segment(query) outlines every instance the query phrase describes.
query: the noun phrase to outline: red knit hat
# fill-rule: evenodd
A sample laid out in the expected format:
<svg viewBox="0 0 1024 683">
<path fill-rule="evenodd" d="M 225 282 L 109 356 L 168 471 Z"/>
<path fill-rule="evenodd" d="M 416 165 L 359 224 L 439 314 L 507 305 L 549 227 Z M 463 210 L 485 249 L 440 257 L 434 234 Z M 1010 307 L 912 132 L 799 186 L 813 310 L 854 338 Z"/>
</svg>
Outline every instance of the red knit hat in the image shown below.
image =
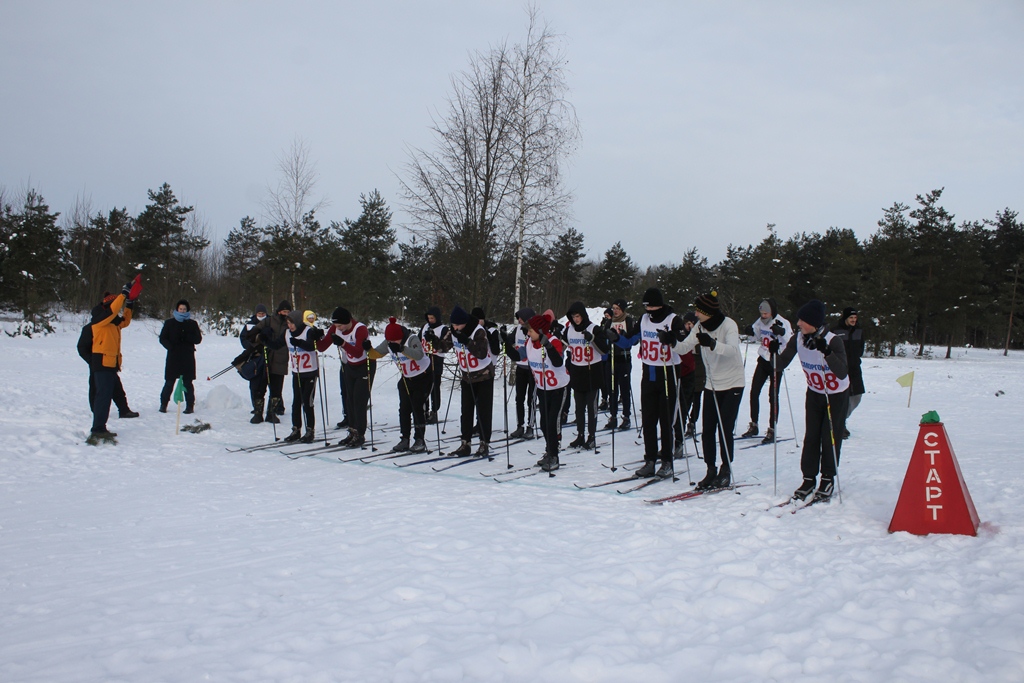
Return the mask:
<svg viewBox="0 0 1024 683">
<path fill-rule="evenodd" d="M 384 336 L 387 341 L 397 343 L 402 341 L 404 336 L 403 327 L 397 323 L 396 317 L 389 317 L 389 324 L 385 327 Z"/>
<path fill-rule="evenodd" d="M 530 328 L 546 336 L 550 333 L 551 321 L 546 315 L 535 315 L 529 319 L 528 324 Z"/>
</svg>

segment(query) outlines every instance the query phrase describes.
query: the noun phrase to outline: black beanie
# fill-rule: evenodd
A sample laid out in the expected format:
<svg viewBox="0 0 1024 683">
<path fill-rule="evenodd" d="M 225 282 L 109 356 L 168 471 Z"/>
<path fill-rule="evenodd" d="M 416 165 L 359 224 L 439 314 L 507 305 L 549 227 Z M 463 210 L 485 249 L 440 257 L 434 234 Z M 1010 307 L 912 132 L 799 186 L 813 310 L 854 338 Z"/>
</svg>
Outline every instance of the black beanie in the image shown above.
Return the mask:
<svg viewBox="0 0 1024 683">
<path fill-rule="evenodd" d="M 466 325 L 469 321 L 469 314 L 464 309 L 459 306 L 455 306 L 450 316 L 450 323 L 453 325 Z"/>
<path fill-rule="evenodd" d="M 625 299 L 620 298 L 614 300 L 611 304 L 616 305 L 624 312 L 627 310 L 628 304 Z"/>
<path fill-rule="evenodd" d="M 520 320 L 527 324 L 528 324 L 530 319 L 536 315 L 535 311 L 530 307 L 522 307 L 515 315 L 516 319 Z"/>
<path fill-rule="evenodd" d="M 261 313 L 267 314 L 268 312 L 267 308 L 263 303 L 257 304 L 254 311 L 254 315 Z"/>
<path fill-rule="evenodd" d="M 483 321 L 486 316 L 484 309 L 481 307 L 474 307 L 470 313 L 471 316 L 478 319 L 479 321 Z"/>
<path fill-rule="evenodd" d="M 699 321 L 695 313 L 691 311 L 687 311 L 683 316 L 683 323 L 690 322 L 696 325 Z"/>
<path fill-rule="evenodd" d="M 797 313 L 797 318 L 816 328 L 820 328 L 825 323 L 825 306 L 820 300 L 812 299 L 802 306 Z"/>
<path fill-rule="evenodd" d="M 664 302 L 662 294 L 660 290 L 656 288 L 650 288 L 645 291 L 643 298 L 643 305 L 655 307 L 664 306 Z"/>
<path fill-rule="evenodd" d="M 175 310 L 177 310 L 181 305 L 185 305 L 187 311 L 190 311 L 190 305 L 188 301 L 184 299 L 182 299 L 177 302 L 175 306 Z"/>
<path fill-rule="evenodd" d="M 332 322 L 337 324 L 346 325 L 350 323 L 352 319 L 350 312 L 346 309 L 339 306 L 334 311 L 332 315 Z"/>
<path fill-rule="evenodd" d="M 275 312 L 280 313 L 280 311 L 285 310 L 291 311 L 292 307 L 290 302 L 286 300 L 282 300 L 277 307 Z"/>
<path fill-rule="evenodd" d="M 842 321 L 845 322 L 847 318 L 848 318 L 852 315 L 859 315 L 859 311 L 854 307 L 848 307 L 843 309 L 842 316 Z"/>
<path fill-rule="evenodd" d="M 698 295 L 694 302 L 694 306 L 697 311 L 709 316 L 713 316 L 720 311 L 720 306 L 716 291 L 712 289 L 711 293 Z"/>
</svg>

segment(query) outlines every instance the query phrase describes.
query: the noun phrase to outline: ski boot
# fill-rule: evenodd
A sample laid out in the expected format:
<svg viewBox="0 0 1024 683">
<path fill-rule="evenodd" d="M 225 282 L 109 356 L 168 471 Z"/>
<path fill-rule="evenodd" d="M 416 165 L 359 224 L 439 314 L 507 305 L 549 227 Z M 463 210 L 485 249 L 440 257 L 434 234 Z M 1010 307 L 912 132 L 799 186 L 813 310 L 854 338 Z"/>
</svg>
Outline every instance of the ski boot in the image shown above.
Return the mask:
<svg viewBox="0 0 1024 683">
<path fill-rule="evenodd" d="M 313 429 L 309 427 L 305 432 L 302 437 L 299 441 L 308 444 L 312 443 L 315 439 L 315 434 Z"/>
<path fill-rule="evenodd" d="M 717 471 L 714 466 L 708 465 L 707 469 L 707 473 L 705 477 L 697 483 L 695 490 L 700 491 L 706 491 L 712 489 L 717 478 Z"/>
<path fill-rule="evenodd" d="M 583 434 L 578 434 L 577 438 L 570 443 L 568 447 L 571 448 L 581 448 L 585 446 L 586 441 Z"/>
<path fill-rule="evenodd" d="M 598 410 L 603 411 L 607 411 L 608 409 L 608 401 L 609 400 L 605 399 L 599 403 Z"/>
<path fill-rule="evenodd" d="M 520 439 L 524 438 L 525 430 L 521 425 L 507 436 L 509 440 Z"/>
<path fill-rule="evenodd" d="M 681 460 L 684 456 L 684 445 L 682 441 L 674 448 L 673 455 L 673 460 Z"/>
<path fill-rule="evenodd" d="M 488 442 L 481 442 L 476 450 L 475 455 L 482 457 L 489 456 L 489 446 Z"/>
<path fill-rule="evenodd" d="M 546 472 L 552 472 L 560 468 L 559 459 L 557 455 L 545 455 L 540 462 L 540 468 Z"/>
<path fill-rule="evenodd" d="M 361 448 L 365 445 L 366 441 L 365 436 L 361 434 L 353 434 L 348 444 L 348 448 L 352 449 L 357 448 Z"/>
<path fill-rule="evenodd" d="M 695 421 L 689 421 L 686 430 L 685 435 L 687 438 L 691 438 L 695 436 Z"/>
<path fill-rule="evenodd" d="M 773 443 L 775 439 L 774 429 L 770 427 L 767 429 L 764 437 L 761 441 L 761 445 L 767 445 Z"/>
<path fill-rule="evenodd" d="M 427 451 L 427 447 L 425 442 L 423 438 L 416 438 L 413 443 L 410 450 L 413 453 L 423 453 Z"/>
<path fill-rule="evenodd" d="M 349 428 L 349 422 L 346 416 L 346 418 L 336 424 L 336 429 L 340 430 Z"/>
<path fill-rule="evenodd" d="M 630 417 L 626 416 L 621 421 L 618 428 L 621 431 L 625 431 L 631 429 Z"/>
<path fill-rule="evenodd" d="M 96 446 L 102 444 L 107 444 L 116 445 L 116 433 L 105 430 L 103 431 L 92 431 L 86 440 L 86 444 Z"/>
<path fill-rule="evenodd" d="M 160 407 L 158 409 L 160 413 L 167 413 L 168 409 L 168 404 L 166 403 L 161 403 Z"/>
<path fill-rule="evenodd" d="M 301 428 L 297 426 L 293 426 L 291 433 L 282 440 L 288 442 L 295 442 L 299 440 L 301 436 Z"/>
<path fill-rule="evenodd" d="M 586 450 L 596 450 L 596 436 L 591 436 L 582 447 Z"/>
<path fill-rule="evenodd" d="M 728 464 L 723 464 L 720 469 L 714 482 L 714 488 L 725 488 L 731 485 L 731 470 Z"/>
<path fill-rule="evenodd" d="M 449 454 L 452 456 L 457 457 L 465 457 L 471 455 L 471 447 L 470 442 L 466 440 L 462 440 L 460 446 Z"/>
<path fill-rule="evenodd" d="M 811 478 L 804 478 L 804 479 L 801 485 L 792 495 L 792 499 L 798 501 L 802 501 L 804 500 L 813 493 L 815 485 L 815 479 Z"/>
<path fill-rule="evenodd" d="M 280 420 L 276 413 L 272 410 L 268 410 L 268 411 L 264 420 L 265 422 L 275 424 L 280 423 Z"/>
<path fill-rule="evenodd" d="M 655 460 L 645 460 L 645 464 L 635 471 L 634 477 L 639 478 L 649 478 L 654 476 L 656 472 Z"/>
<path fill-rule="evenodd" d="M 616 417 L 612 415 L 602 429 L 609 430 L 615 430 L 618 426 L 618 421 Z"/>
<path fill-rule="evenodd" d="M 817 491 L 815 491 L 812 502 L 816 503 L 821 502 L 829 502 L 832 496 L 834 487 L 834 483 L 833 479 L 822 476 Z"/>
<path fill-rule="evenodd" d="M 437 411 L 433 410 L 428 413 L 426 420 L 426 424 L 435 424 L 438 422 L 438 418 Z"/>
<path fill-rule="evenodd" d="M 250 424 L 259 424 L 264 421 L 263 417 L 262 412 L 255 413 L 250 420 Z"/>
<path fill-rule="evenodd" d="M 746 431 L 741 435 L 741 438 L 750 438 L 758 435 L 759 431 L 758 425 L 754 422 L 750 422 L 748 427 Z"/>
<path fill-rule="evenodd" d="M 402 437 L 398 443 L 391 449 L 391 452 L 403 452 L 411 450 L 410 445 L 409 439 L 406 437 Z"/>
<path fill-rule="evenodd" d="M 527 426 L 524 430 L 523 437 L 521 437 L 525 440 L 531 440 L 535 438 L 535 433 L 532 427 Z"/>
<path fill-rule="evenodd" d="M 140 417 L 140 413 L 133 411 L 126 406 L 124 410 L 120 411 L 118 417 L 122 419 L 136 418 Z"/>
</svg>

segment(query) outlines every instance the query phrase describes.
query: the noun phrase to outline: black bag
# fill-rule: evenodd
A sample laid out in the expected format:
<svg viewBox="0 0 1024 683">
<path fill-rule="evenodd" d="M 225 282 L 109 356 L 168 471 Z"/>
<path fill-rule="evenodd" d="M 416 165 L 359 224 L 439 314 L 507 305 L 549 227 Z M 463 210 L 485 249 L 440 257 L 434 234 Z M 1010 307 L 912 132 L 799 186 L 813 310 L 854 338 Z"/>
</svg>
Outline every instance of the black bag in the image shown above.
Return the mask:
<svg viewBox="0 0 1024 683">
<path fill-rule="evenodd" d="M 253 355 L 250 359 L 238 367 L 238 372 L 244 380 L 250 381 L 266 373 L 265 359 L 261 355 Z"/>
</svg>

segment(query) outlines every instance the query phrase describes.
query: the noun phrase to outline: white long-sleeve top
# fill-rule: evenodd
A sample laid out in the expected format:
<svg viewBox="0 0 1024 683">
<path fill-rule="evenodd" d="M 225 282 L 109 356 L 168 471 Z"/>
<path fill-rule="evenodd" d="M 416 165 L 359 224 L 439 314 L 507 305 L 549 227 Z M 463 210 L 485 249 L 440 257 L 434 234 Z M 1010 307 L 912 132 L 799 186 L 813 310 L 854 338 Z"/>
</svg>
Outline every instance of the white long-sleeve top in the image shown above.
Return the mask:
<svg viewBox="0 0 1024 683">
<path fill-rule="evenodd" d="M 714 330 L 705 330 L 700 322 L 694 326 L 688 336 L 683 341 L 675 343 L 674 350 L 681 355 L 685 355 L 699 345 L 697 334 L 705 331 L 717 342 L 713 350 L 707 347 L 701 347 L 701 357 L 706 369 L 706 381 L 705 388 L 716 391 L 745 387 L 745 379 L 742 358 L 739 346 L 738 325 L 730 318 L 726 317 L 722 323 Z"/>
</svg>

